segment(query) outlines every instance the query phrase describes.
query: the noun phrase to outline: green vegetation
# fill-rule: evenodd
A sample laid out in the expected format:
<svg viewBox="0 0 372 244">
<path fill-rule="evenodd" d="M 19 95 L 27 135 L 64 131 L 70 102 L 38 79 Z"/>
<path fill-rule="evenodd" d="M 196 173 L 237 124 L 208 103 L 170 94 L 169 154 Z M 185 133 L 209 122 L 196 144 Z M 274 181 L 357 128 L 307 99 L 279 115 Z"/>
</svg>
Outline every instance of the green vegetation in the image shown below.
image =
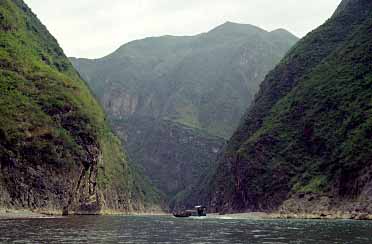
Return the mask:
<svg viewBox="0 0 372 244">
<path fill-rule="evenodd" d="M 229 143 L 224 159 L 220 163 L 225 166 L 233 177 L 229 180 L 226 176 L 226 172 L 217 171 L 215 182 L 220 182 L 216 189 L 224 189 L 217 192 L 220 203 L 216 207 L 220 210 L 270 210 L 278 207 L 291 195 L 299 192 L 328 194 L 338 199 L 358 199 L 368 192 L 370 181 L 366 177 L 371 174 L 372 123 L 372 59 L 371 42 L 372 14 L 364 9 L 372 9 L 371 1 L 354 0 L 343 3 L 333 17 L 298 43 L 274 70 L 265 79 L 256 101 Z M 232 190 L 227 184 L 233 185 Z"/>
<path fill-rule="evenodd" d="M 98 176 L 99 185 L 102 190 L 110 188 L 114 189 L 119 188 L 129 196 L 136 193 L 138 202 L 155 202 L 159 200 L 152 195 L 153 188 L 147 184 L 140 185 L 134 181 L 136 172 L 132 170 L 125 155 L 122 151 L 120 142 L 113 134 L 107 125 L 104 112 L 98 103 L 91 94 L 86 84 L 74 69 L 55 40 L 26 5 L 20 0 L 0 0 L 0 150 L 0 165 L 5 168 L 15 162 L 19 162 L 27 167 L 36 167 L 61 169 L 60 173 L 76 170 L 81 164 L 88 168 L 96 158 L 102 158 Z M 16 176 L 2 175 L 10 181 Z M 98 149 L 97 153 L 94 148 Z"/>
<path fill-rule="evenodd" d="M 97 60 L 79 59 L 71 58 L 72 63 L 88 83 L 103 105 L 117 134 L 121 136 L 131 159 L 143 168 L 145 173 L 155 185 L 171 199 L 181 191 L 187 190 L 216 165 L 214 163 L 218 151 L 236 128 L 240 119 L 253 97 L 266 73 L 277 63 L 298 39 L 284 30 L 268 32 L 254 26 L 231 23 L 226 23 L 206 33 L 189 37 L 166 36 L 135 41 L 124 45 L 112 54 Z M 173 199 L 174 205 L 179 205 L 178 201 Z"/>
<path fill-rule="evenodd" d="M 298 39 L 287 31 L 283 30 L 268 32 L 255 26 L 231 23 L 228 22 L 206 33 L 189 37 L 182 37 L 166 36 L 135 41 L 124 45 L 112 54 L 98 60 L 78 59 L 71 59 L 75 67 L 87 81 L 96 95 L 100 99 L 109 115 L 113 117 L 131 116 L 132 114 L 161 119 L 167 118 L 190 127 L 200 129 L 211 135 L 228 138 L 236 128 L 241 117 L 252 100 L 254 95 L 267 72 L 274 67 Z M 137 102 L 133 104 L 120 98 L 126 96 Z"/>
<path fill-rule="evenodd" d="M 326 176 L 310 176 L 311 180 L 307 185 L 303 186 L 301 185 L 301 181 L 297 181 L 297 182 L 293 187 L 293 191 L 297 192 L 306 193 L 323 193 L 326 188 L 328 184 L 328 181 Z"/>
</svg>

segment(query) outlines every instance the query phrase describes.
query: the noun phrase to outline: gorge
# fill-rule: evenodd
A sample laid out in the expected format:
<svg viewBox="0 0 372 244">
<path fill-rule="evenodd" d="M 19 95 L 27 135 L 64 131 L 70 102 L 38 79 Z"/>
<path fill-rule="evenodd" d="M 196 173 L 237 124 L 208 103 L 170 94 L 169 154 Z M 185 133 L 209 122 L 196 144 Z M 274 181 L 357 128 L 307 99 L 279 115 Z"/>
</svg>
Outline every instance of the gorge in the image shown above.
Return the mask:
<svg viewBox="0 0 372 244">
<path fill-rule="evenodd" d="M 300 40 L 284 28 L 268 31 L 253 25 L 227 22 L 207 32 L 191 36 L 163 36 L 146 38 L 124 44 L 111 54 L 98 59 L 68 58 L 56 40 L 23 0 L 0 0 L 0 220 L 4 211 L 21 210 L 54 215 L 160 214 L 201 204 L 207 206 L 210 212 L 225 214 L 241 213 L 245 216 L 259 212 L 262 216 L 280 218 L 352 219 L 372 220 L 372 2 L 368 0 L 342 0 L 335 12 L 325 23 Z M 90 218 L 77 217 L 66 221 L 79 227 L 79 221 L 89 220 L 86 227 L 92 223 Z M 153 218 L 148 229 L 155 229 L 157 222 L 167 223 L 174 220 Z M 241 222 L 232 223 L 223 220 L 231 234 Z M 108 236 L 107 218 L 97 218 Z M 190 234 L 195 234 L 190 222 L 176 222 L 181 226 L 186 223 Z M 224 230 L 208 219 L 212 234 L 215 229 Z M 140 219 L 128 219 L 129 224 L 147 222 Z M 280 222 L 269 223 L 271 228 L 284 223 Z M 121 222 L 110 217 L 121 229 Z M 342 224 L 333 226 L 338 231 Z"/>
<path fill-rule="evenodd" d="M 115 131 L 121 138 L 130 158 L 143 168 L 144 172 L 159 190 L 164 193 L 171 202 L 171 207 L 194 184 L 214 169 L 217 156 L 225 142 L 236 128 L 241 117 L 252 100 L 261 82 L 269 70 L 273 68 L 299 38 L 282 29 L 269 32 L 251 25 L 227 22 L 210 31 L 199 35 L 182 37 L 172 36 L 153 37 L 131 42 L 122 46 L 110 55 L 95 60 L 71 58 L 72 63 L 86 81 L 101 102 Z"/>
</svg>

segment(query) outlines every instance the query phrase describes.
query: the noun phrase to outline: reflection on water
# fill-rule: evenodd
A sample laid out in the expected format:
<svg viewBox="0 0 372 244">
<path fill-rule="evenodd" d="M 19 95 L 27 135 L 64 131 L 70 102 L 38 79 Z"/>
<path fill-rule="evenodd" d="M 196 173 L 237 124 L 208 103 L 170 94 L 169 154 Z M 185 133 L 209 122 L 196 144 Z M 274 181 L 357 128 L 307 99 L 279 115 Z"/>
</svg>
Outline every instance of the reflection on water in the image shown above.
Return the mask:
<svg viewBox="0 0 372 244">
<path fill-rule="evenodd" d="M 147 243 L 162 243 L 183 244 L 196 243 L 200 244 L 217 243 L 237 244 L 242 243 L 268 243 L 321 244 L 345 244 L 349 243 L 356 244 L 372 244 L 372 222 L 342 221 L 315 221 L 293 220 L 238 220 L 216 219 L 178 219 L 171 217 L 109 217 L 88 216 L 84 217 L 75 217 L 51 219 L 13 220 L 0 221 L 0 243 L 108 243 L 126 243 L 130 244 Z"/>
</svg>

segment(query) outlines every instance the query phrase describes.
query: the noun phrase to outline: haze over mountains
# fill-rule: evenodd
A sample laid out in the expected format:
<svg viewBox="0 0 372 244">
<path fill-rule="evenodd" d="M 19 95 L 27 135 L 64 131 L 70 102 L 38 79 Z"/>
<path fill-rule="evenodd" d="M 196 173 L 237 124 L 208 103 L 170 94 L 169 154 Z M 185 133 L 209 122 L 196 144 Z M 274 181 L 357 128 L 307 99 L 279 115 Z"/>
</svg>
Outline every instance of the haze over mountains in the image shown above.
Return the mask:
<svg viewBox="0 0 372 244">
<path fill-rule="evenodd" d="M 269 70 L 273 68 L 298 39 L 288 32 L 282 29 L 270 32 L 251 25 L 228 22 L 208 32 L 195 36 L 176 37 L 166 36 L 135 41 L 124 45 L 108 56 L 95 60 L 71 58 L 72 63 L 88 83 L 103 105 L 116 131 L 126 143 L 130 158 L 142 166 L 145 172 L 159 189 L 172 197 L 195 182 L 208 171 L 212 169 L 218 152 L 236 128 L 247 107 L 251 102 L 261 82 Z"/>
<path fill-rule="evenodd" d="M 143 116 L 171 120 L 187 126 L 201 129 L 213 135 L 229 138 L 236 127 L 242 115 L 258 89 L 259 84 L 267 73 L 282 57 L 298 39 L 285 30 L 278 30 L 271 32 L 267 32 L 255 26 L 227 22 L 209 32 L 195 36 L 185 37 L 166 36 L 135 41 L 124 45 L 113 53 L 101 59 L 94 60 L 82 59 L 71 59 L 76 68 L 87 81 L 100 99 L 109 114 L 119 119 L 129 115 Z"/>
</svg>

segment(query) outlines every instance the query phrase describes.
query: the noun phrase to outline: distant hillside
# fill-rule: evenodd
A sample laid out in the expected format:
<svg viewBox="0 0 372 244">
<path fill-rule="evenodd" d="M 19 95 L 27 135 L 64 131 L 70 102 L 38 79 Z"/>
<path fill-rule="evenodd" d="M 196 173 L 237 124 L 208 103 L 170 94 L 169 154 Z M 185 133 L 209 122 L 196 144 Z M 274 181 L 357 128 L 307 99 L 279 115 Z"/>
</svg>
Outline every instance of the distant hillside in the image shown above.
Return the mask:
<svg viewBox="0 0 372 244">
<path fill-rule="evenodd" d="M 114 124 L 114 130 L 118 132 L 119 137 L 125 142 L 125 147 L 131 152 L 130 157 L 134 159 L 142 168 L 144 173 L 150 177 L 153 183 L 167 195 L 170 199 L 194 183 L 206 173 L 215 167 L 216 156 L 224 144 L 224 140 L 209 135 L 191 128 L 179 124 L 164 120 L 155 120 L 147 118 L 139 118 L 133 117 L 126 121 L 119 124 L 117 120 Z M 135 137 L 135 141 L 130 139 Z"/>
<path fill-rule="evenodd" d="M 254 26 L 227 22 L 209 32 L 195 36 L 183 37 L 165 36 L 135 41 L 124 45 L 113 53 L 101 59 L 94 60 L 82 59 L 71 59 L 75 67 L 88 82 L 94 92 L 100 100 L 108 114 L 117 133 L 126 136 L 122 138 L 128 146 L 129 157 L 142 166 L 152 182 L 170 197 L 197 181 L 217 156 L 216 148 L 221 148 L 236 128 L 242 115 L 251 101 L 266 73 L 273 68 L 296 41 L 296 37 L 284 30 L 269 32 Z M 193 177 L 186 176 L 180 178 L 180 170 L 188 168 L 192 171 Z M 169 166 L 168 175 L 155 169 L 159 167 L 163 169 Z M 143 143 L 146 138 L 151 138 L 151 143 Z M 163 143 L 170 140 L 171 144 Z M 198 173 L 194 169 L 201 169 Z"/>
<path fill-rule="evenodd" d="M 227 148 L 211 183 L 213 187 L 203 192 L 209 194 L 209 201 L 216 211 L 227 212 L 256 211 L 279 211 L 284 214 L 314 215 L 325 217 L 329 215 L 362 218 L 372 213 L 372 50 L 372 2 L 368 0 L 344 0 L 331 19 L 300 41 L 265 79 L 255 100 L 228 144 Z"/>
<path fill-rule="evenodd" d="M 22 0 L 0 0 L 0 208 L 32 209 L 39 212 L 92 214 L 104 211 L 113 211 L 128 212 L 145 211 L 158 206 L 160 202 L 159 195 L 142 175 L 130 164 L 122 150 L 120 141 L 113 135 L 105 120 L 105 115 L 101 107 L 91 94 L 86 84 L 79 76 L 55 40 Z"/>
<path fill-rule="evenodd" d="M 192 127 L 201 129 L 213 135 L 229 138 L 236 127 L 247 106 L 252 100 L 260 83 L 269 70 L 275 66 L 288 50 L 298 40 L 295 36 L 283 30 L 268 32 L 250 25 L 236 24 L 228 22 L 207 33 L 189 37 L 181 37 L 167 36 L 136 41 L 124 45 L 112 54 L 99 60 L 77 59 L 71 59 L 74 65 L 89 84 L 100 99 L 109 115 L 116 118 L 124 118 L 131 115 L 151 117 L 161 119 L 165 118 Z"/>
</svg>

